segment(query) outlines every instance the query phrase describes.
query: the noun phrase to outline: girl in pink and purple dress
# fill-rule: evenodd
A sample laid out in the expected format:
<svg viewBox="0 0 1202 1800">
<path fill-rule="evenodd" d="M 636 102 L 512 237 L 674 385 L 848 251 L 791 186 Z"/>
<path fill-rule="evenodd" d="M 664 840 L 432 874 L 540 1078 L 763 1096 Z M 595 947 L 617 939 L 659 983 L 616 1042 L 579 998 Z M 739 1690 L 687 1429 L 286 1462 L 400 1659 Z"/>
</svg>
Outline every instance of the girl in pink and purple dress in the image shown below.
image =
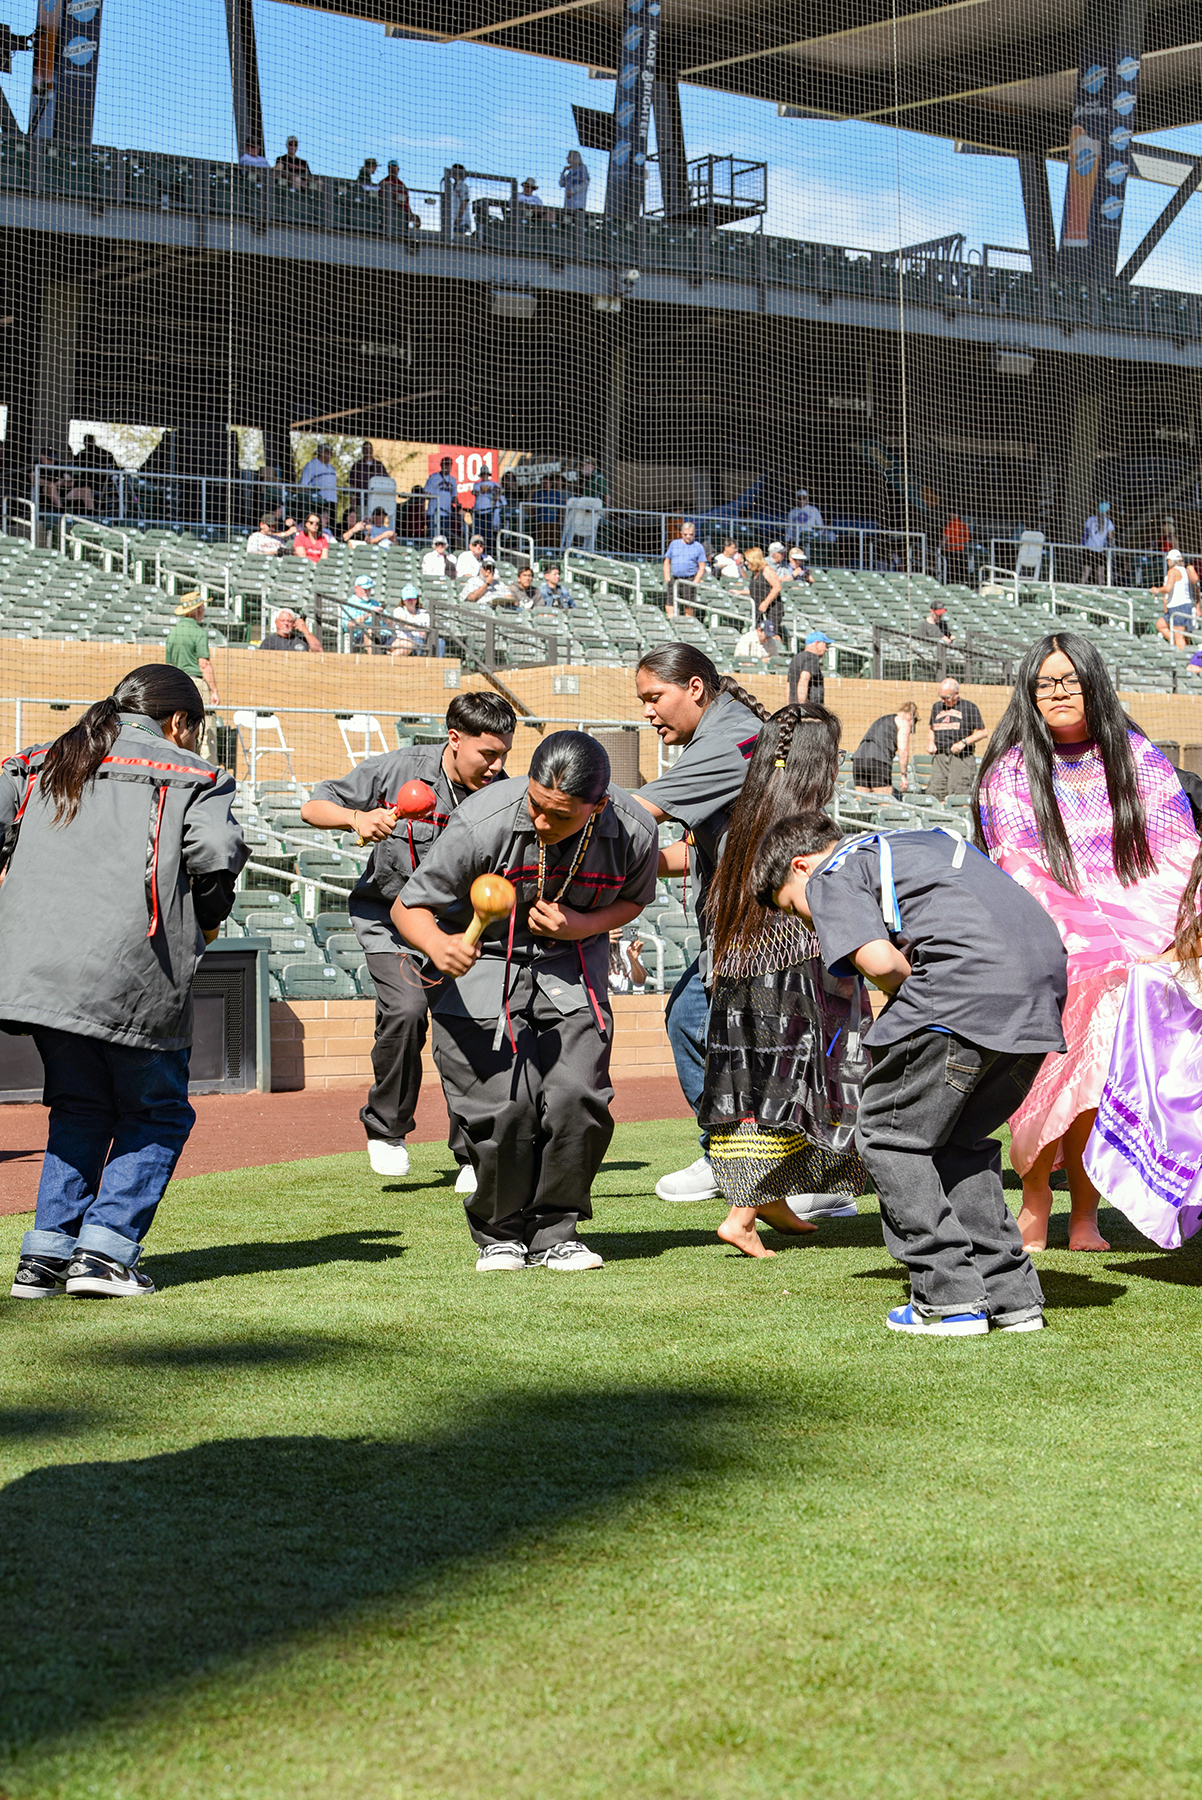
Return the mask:
<svg viewBox="0 0 1202 1800">
<path fill-rule="evenodd" d="M 1024 1181 L 1019 1225 L 1028 1251 L 1045 1249 L 1052 1202 L 1050 1175 L 1060 1165 L 1067 1170 L 1071 1204 L 1069 1249 L 1108 1249 L 1097 1228 L 1098 1194 L 1082 1163 L 1108 1067 L 1130 966 L 1161 954 L 1174 937 L 1178 908 L 1199 843 L 1191 809 L 1172 766 L 1123 712 L 1098 650 L 1078 633 L 1058 632 L 1034 644 L 1020 664 L 1010 705 L 985 751 L 974 804 L 978 844 L 1037 899 L 1055 920 L 1068 952 L 1068 996 L 1063 1018 L 1067 1053 L 1048 1056 L 1029 1094 L 1011 1120 L 1011 1162 Z"/>
</svg>

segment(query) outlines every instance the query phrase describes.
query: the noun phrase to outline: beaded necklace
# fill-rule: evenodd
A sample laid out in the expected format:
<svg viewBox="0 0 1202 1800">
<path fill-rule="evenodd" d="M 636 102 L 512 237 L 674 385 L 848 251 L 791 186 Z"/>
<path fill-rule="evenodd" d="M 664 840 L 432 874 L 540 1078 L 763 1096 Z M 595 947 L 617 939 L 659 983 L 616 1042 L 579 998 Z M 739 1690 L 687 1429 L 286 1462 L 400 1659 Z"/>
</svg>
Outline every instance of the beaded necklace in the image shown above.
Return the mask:
<svg viewBox="0 0 1202 1800">
<path fill-rule="evenodd" d="M 598 814 L 593 813 L 584 831 L 579 847 L 557 896 L 549 897 L 549 903 L 554 903 L 561 899 L 570 886 L 583 862 Z M 546 846 L 540 839 L 538 853 L 538 866 L 536 904 L 543 901 L 546 875 Z"/>
</svg>

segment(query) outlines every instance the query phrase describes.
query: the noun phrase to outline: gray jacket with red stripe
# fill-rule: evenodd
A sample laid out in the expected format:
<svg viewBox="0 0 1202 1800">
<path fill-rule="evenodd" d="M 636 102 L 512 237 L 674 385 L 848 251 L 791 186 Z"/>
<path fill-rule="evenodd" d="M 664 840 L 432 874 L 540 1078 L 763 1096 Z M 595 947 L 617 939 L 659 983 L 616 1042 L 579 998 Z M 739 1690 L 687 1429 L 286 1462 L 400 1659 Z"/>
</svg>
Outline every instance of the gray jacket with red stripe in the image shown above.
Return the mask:
<svg viewBox="0 0 1202 1800">
<path fill-rule="evenodd" d="M 195 877 L 240 871 L 249 853 L 230 809 L 236 790 L 232 777 L 167 740 L 156 723 L 124 713 L 119 734 L 69 825 L 57 827 L 37 779 L 48 744 L 12 756 L 0 771 L 0 831 L 20 816 L 19 835 L 0 890 L 0 1023 L 42 1025 L 131 1047 L 176 1051 L 192 1042 L 192 977 L 205 944 L 194 913 L 191 884 Z"/>
</svg>

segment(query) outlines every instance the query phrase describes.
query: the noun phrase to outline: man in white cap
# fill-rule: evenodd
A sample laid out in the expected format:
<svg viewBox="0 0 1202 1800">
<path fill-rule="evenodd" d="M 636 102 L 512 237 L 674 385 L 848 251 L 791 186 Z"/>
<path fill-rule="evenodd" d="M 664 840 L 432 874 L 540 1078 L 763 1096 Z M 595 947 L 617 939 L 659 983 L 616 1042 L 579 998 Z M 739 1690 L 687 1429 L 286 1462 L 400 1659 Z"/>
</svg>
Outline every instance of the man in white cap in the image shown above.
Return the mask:
<svg viewBox="0 0 1202 1800">
<path fill-rule="evenodd" d="M 431 548 L 423 558 L 421 569 L 423 577 L 434 579 L 456 579 L 456 570 L 454 561 L 448 554 L 449 547 L 447 537 L 440 533 L 434 537 Z"/>
<path fill-rule="evenodd" d="M 381 609 L 374 595 L 374 580 L 368 573 L 356 576 L 352 595 L 340 610 L 340 628 L 349 640 L 349 647 L 352 652 L 359 651 L 372 655 L 377 647 L 386 652 L 392 647 L 395 634 L 382 618 Z"/>
<path fill-rule="evenodd" d="M 204 604 L 199 589 L 183 595 L 180 603 L 174 609 L 178 622 L 167 635 L 164 661 L 191 676 L 207 709 L 213 710 L 220 704 L 215 677 L 209 653 L 209 635 L 203 624 Z"/>
<path fill-rule="evenodd" d="M 790 511 L 787 520 L 790 535 L 795 539 L 824 529 L 824 520 L 818 508 L 811 503 L 806 488 L 800 488 L 796 494 L 797 505 Z"/>
</svg>

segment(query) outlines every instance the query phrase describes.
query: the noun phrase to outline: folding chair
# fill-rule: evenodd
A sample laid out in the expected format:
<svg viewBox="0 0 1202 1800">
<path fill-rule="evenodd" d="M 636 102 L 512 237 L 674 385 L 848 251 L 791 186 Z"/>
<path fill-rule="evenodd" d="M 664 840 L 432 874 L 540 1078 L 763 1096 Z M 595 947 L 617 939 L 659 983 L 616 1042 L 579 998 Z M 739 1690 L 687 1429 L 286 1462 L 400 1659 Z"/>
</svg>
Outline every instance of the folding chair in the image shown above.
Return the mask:
<svg viewBox="0 0 1202 1800">
<path fill-rule="evenodd" d="M 233 717 L 234 725 L 248 769 L 248 778 L 252 786 L 256 782 L 259 760 L 265 756 L 282 755 L 285 759 L 289 775 L 296 785 L 296 777 L 291 760 L 292 750 L 286 743 L 278 715 L 271 711 L 248 710 L 234 710 Z M 275 741 L 262 742 L 264 738 Z"/>
<path fill-rule="evenodd" d="M 378 739 L 380 752 L 387 753 L 388 745 L 377 717 L 366 713 L 336 714 L 336 719 L 352 768 L 359 762 L 376 753 L 376 746 L 372 738 Z"/>
</svg>

